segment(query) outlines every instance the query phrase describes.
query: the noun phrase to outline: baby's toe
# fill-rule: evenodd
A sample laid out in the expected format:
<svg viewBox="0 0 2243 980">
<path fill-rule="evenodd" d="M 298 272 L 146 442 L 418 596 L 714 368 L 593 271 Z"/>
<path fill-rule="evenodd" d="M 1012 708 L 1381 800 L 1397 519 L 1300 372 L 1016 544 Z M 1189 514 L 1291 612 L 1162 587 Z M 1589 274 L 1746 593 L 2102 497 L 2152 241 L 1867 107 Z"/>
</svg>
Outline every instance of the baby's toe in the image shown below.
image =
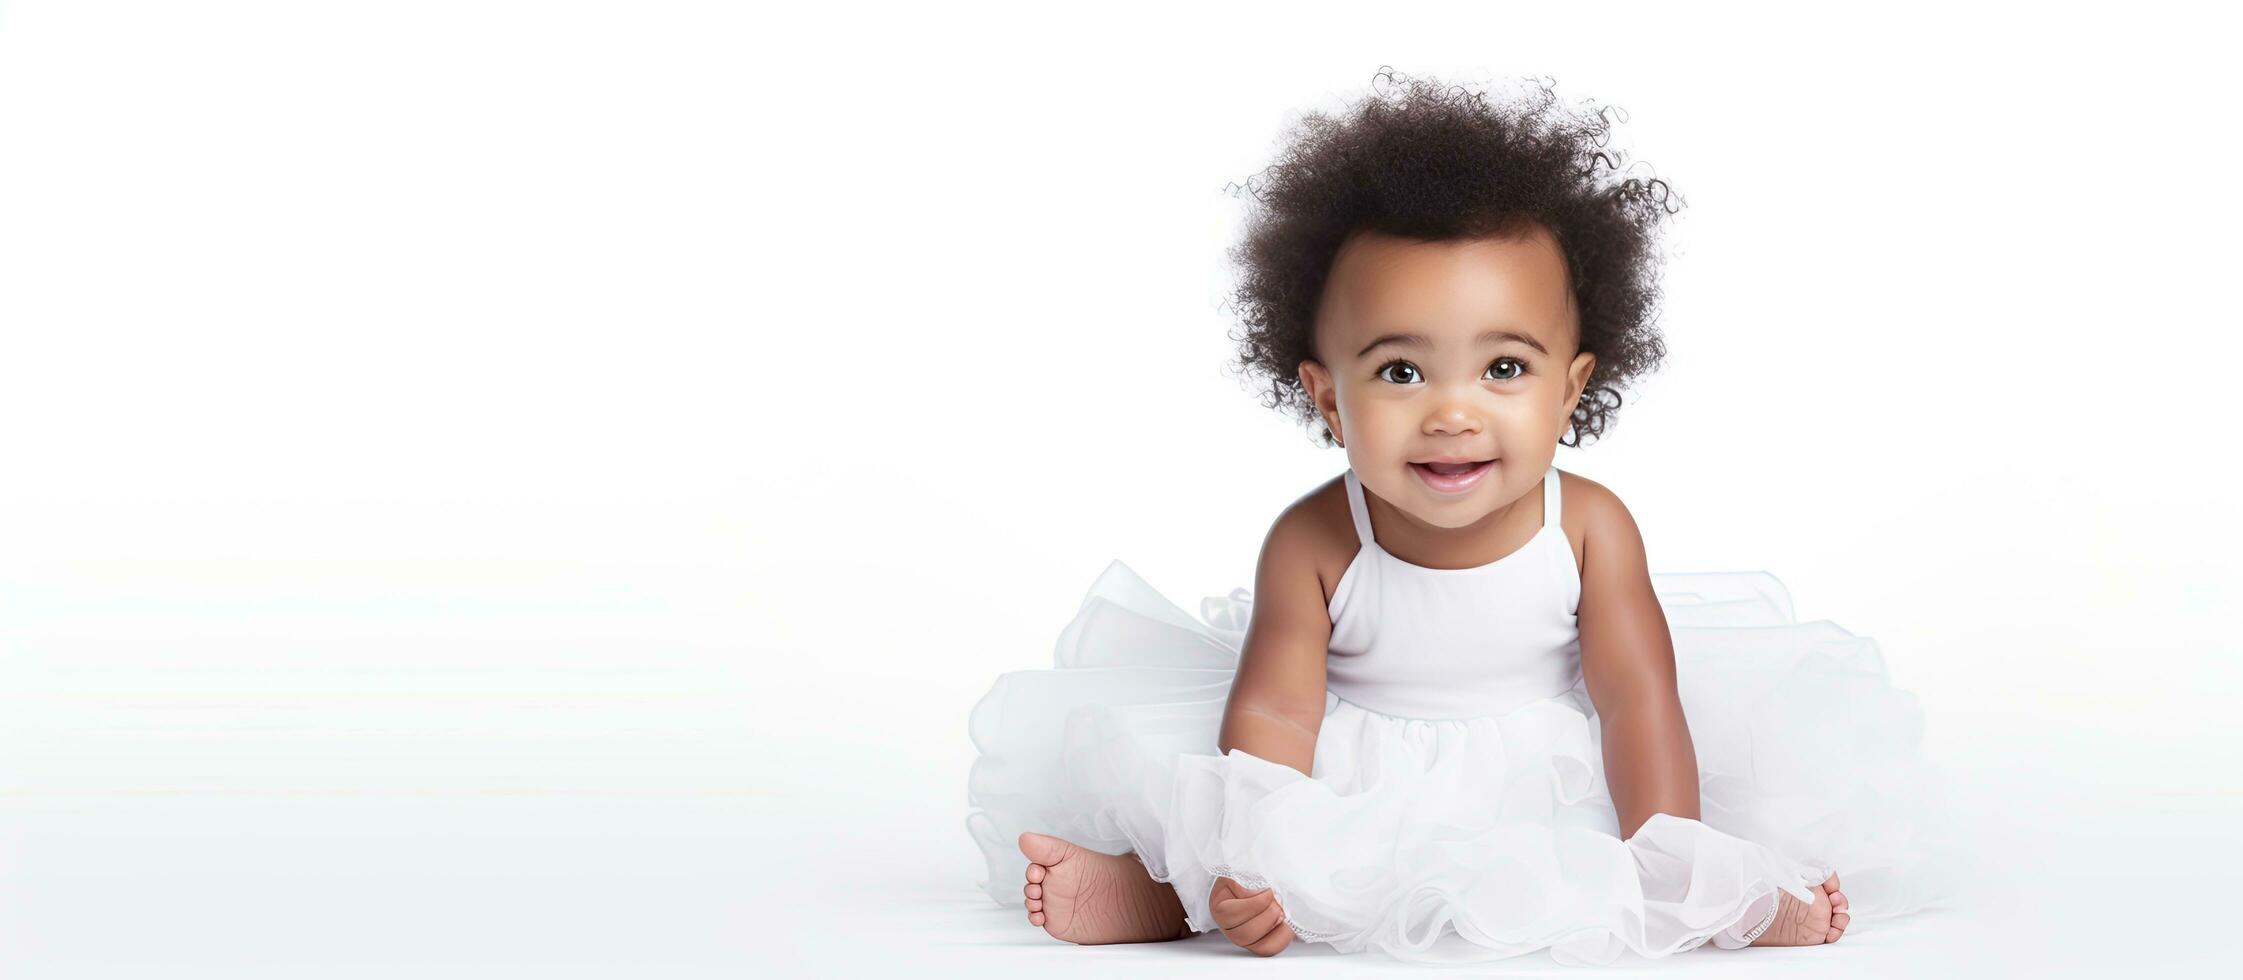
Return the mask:
<svg viewBox="0 0 2243 980">
<path fill-rule="evenodd" d="M 1028 918 L 1032 925 L 1040 926 L 1044 924 L 1045 918 L 1044 914 L 1039 911 L 1033 911 L 1029 913 Z"/>
<path fill-rule="evenodd" d="M 1024 885 L 1024 897 L 1031 899 L 1040 899 L 1042 896 L 1042 888 L 1040 884 L 1035 882 L 1030 882 Z"/>
<path fill-rule="evenodd" d="M 1027 909 L 1032 912 L 1038 912 L 1042 911 L 1042 904 L 1040 899 L 1029 899 L 1026 903 Z"/>
<path fill-rule="evenodd" d="M 1044 880 L 1046 869 L 1040 864 L 1031 863 L 1027 866 L 1026 875 L 1027 881 L 1033 883 L 1039 883 Z"/>
</svg>

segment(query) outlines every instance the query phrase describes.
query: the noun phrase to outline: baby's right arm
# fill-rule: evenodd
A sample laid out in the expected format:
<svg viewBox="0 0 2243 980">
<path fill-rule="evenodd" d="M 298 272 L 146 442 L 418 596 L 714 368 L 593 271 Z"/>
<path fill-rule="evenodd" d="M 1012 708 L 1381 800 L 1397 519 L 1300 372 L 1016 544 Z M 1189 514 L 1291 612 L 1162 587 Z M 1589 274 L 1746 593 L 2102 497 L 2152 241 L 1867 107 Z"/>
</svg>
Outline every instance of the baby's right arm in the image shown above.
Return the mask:
<svg viewBox="0 0 2243 980">
<path fill-rule="evenodd" d="M 1224 753 L 1234 749 L 1311 774 L 1317 736 L 1326 707 L 1325 662 L 1331 627 L 1313 554 L 1315 535 L 1304 497 L 1280 515 L 1266 537 L 1258 561 L 1249 622 L 1220 729 L 1218 747 Z"/>
</svg>

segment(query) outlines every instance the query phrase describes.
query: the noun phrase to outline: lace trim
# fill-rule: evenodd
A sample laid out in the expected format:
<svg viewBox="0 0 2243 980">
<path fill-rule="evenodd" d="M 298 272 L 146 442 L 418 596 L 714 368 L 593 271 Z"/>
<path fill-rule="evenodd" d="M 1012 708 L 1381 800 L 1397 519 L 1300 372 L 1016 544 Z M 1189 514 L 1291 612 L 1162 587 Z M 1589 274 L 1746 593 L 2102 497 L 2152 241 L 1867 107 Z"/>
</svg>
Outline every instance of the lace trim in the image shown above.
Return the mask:
<svg viewBox="0 0 2243 980">
<path fill-rule="evenodd" d="M 1773 900 L 1769 911 L 1762 921 L 1752 929 L 1740 935 L 1739 938 L 1744 944 L 1749 945 L 1763 934 L 1773 924 L 1782 905 L 1783 894 L 1779 891 L 1771 896 Z"/>
<path fill-rule="evenodd" d="M 1212 877 L 1230 878 L 1253 892 L 1273 888 L 1271 882 L 1259 874 L 1225 865 L 1208 865 L 1202 869 Z M 1302 927 L 1285 909 L 1285 902 L 1282 893 L 1276 896 L 1281 912 L 1281 921 L 1291 926 L 1297 938 L 1312 942 L 1333 942 L 1342 937 L 1345 933 L 1327 933 Z M 1740 936 L 1724 928 L 1723 933 L 1737 935 L 1743 945 L 1748 946 L 1772 927 L 1782 906 L 1783 889 L 1779 889 L 1773 895 L 1770 909 L 1761 922 Z M 1156 882 L 1173 885 L 1173 875 L 1150 875 Z M 1806 882 L 1810 887 L 1829 877 L 1829 871 L 1818 869 L 1820 874 L 1811 882 Z"/>
</svg>

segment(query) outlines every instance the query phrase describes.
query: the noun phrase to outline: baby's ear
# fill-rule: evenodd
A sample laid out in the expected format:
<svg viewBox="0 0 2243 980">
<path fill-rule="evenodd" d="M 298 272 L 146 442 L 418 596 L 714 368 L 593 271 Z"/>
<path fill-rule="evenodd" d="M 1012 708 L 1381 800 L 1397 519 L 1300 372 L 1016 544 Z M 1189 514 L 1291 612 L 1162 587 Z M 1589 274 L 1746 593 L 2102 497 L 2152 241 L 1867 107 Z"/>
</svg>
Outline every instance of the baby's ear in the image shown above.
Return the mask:
<svg viewBox="0 0 2243 980">
<path fill-rule="evenodd" d="M 1312 408 L 1324 419 L 1326 426 L 1336 438 L 1341 438 L 1336 401 L 1336 390 L 1329 372 L 1323 365 L 1311 359 L 1303 359 L 1298 368 L 1299 378 Z"/>
<path fill-rule="evenodd" d="M 1298 368 L 1298 373 L 1303 387 L 1312 405 L 1320 412 L 1329 414 L 1336 411 L 1336 395 L 1329 372 L 1319 363 L 1311 359 L 1303 359 Z"/>
<path fill-rule="evenodd" d="M 1569 405 L 1579 401 L 1593 372 L 1596 358 L 1593 353 L 1583 351 L 1578 354 L 1569 367 L 1568 382 L 1570 392 Z"/>
</svg>

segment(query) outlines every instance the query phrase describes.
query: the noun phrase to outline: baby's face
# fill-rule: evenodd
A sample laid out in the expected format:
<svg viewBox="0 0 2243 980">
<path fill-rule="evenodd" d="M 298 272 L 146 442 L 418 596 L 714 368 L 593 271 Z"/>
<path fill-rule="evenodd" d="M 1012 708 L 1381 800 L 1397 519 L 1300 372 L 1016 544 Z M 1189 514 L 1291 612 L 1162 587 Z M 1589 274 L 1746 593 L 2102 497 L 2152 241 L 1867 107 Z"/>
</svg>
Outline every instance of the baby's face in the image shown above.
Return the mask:
<svg viewBox="0 0 2243 980">
<path fill-rule="evenodd" d="M 1537 489 L 1593 368 L 1594 355 L 1577 352 L 1577 322 L 1561 252 L 1554 236 L 1540 226 L 1526 239 L 1422 242 L 1369 231 L 1350 236 L 1335 259 L 1317 315 L 1316 360 L 1301 365 L 1302 383 L 1347 454 L 1349 465 L 1372 493 L 1431 526 L 1463 528 Z M 1444 477 L 1418 463 L 1443 458 L 1494 461 L 1465 477 Z"/>
</svg>

